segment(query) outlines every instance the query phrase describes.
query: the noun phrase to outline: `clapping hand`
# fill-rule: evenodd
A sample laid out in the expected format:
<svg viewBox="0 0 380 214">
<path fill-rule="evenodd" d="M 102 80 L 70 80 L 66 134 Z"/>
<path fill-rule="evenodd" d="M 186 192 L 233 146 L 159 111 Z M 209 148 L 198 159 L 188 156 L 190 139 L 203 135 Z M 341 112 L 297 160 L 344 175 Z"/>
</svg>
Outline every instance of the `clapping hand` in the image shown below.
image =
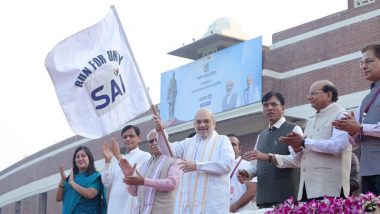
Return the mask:
<svg viewBox="0 0 380 214">
<path fill-rule="evenodd" d="M 64 165 L 60 164 L 59 167 L 59 172 L 61 177 L 61 181 L 65 181 L 67 177 L 64 171 L 65 169 Z"/>
<path fill-rule="evenodd" d="M 126 159 L 122 158 L 121 160 L 120 158 L 119 165 L 125 177 L 126 176 L 132 176 L 134 172 L 136 167 L 136 162 L 133 166 L 133 168 L 130 164 Z"/>
<path fill-rule="evenodd" d="M 144 185 L 145 180 L 143 176 L 141 176 L 141 175 L 138 171 L 137 169 L 136 171 L 136 176 L 125 176 L 127 177 L 123 178 L 123 182 L 129 185 Z"/>
<path fill-rule="evenodd" d="M 344 118 L 337 120 L 333 121 L 332 124 L 335 128 L 340 130 L 348 132 L 348 133 L 350 136 L 354 136 L 356 134 L 361 132 L 361 124 L 355 120 L 354 112 L 349 113 L 351 114 L 346 114 Z"/>
<path fill-rule="evenodd" d="M 122 156 L 121 156 L 119 144 L 116 140 L 115 138 L 111 138 L 111 142 L 110 145 L 109 145 L 106 140 L 103 145 L 103 154 L 106 161 L 106 162 L 110 162 L 113 156 L 118 160 L 120 160 Z"/>
<path fill-rule="evenodd" d="M 109 161 L 110 163 L 113 156 L 113 154 L 110 147 L 107 143 L 108 142 L 105 142 L 102 147 L 103 149 L 103 155 L 105 159 L 105 161 L 109 163 Z"/>
<path fill-rule="evenodd" d="M 295 132 L 291 132 L 284 136 L 281 136 L 278 141 L 281 143 L 283 143 L 289 145 L 293 148 L 294 151 L 298 151 L 302 150 L 301 146 L 304 139 L 304 136 L 303 136 L 300 134 Z M 306 135 L 305 137 L 306 138 Z"/>
<path fill-rule="evenodd" d="M 116 138 L 111 138 L 111 147 L 113 155 L 115 156 L 117 160 L 120 160 L 121 158 L 121 156 L 119 144 L 115 139 Z"/>
</svg>

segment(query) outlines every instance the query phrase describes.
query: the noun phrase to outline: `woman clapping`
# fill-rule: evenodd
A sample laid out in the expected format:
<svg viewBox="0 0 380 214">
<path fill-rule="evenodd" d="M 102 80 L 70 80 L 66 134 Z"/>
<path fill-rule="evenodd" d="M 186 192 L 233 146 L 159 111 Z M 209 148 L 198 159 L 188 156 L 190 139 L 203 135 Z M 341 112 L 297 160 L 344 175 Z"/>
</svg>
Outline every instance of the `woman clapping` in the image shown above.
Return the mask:
<svg viewBox="0 0 380 214">
<path fill-rule="evenodd" d="M 67 177 L 64 171 L 64 167 L 61 163 L 59 170 L 61 177 L 56 195 L 56 201 L 59 202 L 63 201 L 62 210 L 62 214 L 89 213 L 97 214 L 106 213 L 106 202 L 105 189 L 101 180 L 101 174 L 95 170 L 94 159 L 90 150 L 84 146 L 80 146 L 75 150 L 72 162 L 73 167 L 69 177 Z"/>
</svg>

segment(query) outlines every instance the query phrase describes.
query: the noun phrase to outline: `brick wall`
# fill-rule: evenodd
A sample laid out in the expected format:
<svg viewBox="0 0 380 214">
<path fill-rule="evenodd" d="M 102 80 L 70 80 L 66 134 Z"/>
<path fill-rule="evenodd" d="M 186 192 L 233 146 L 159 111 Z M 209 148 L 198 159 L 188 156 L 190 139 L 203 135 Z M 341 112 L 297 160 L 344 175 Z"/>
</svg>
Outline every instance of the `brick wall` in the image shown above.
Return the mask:
<svg viewBox="0 0 380 214">
<path fill-rule="evenodd" d="M 279 32 L 273 34 L 272 39 L 273 43 L 292 37 L 296 36 L 300 34 L 320 28 L 340 21 L 360 15 L 380 8 L 380 3 L 379 1 L 360 7 L 356 8 L 350 7 L 353 3 L 349 2 L 353 0 L 348 0 L 349 10 L 342 11 L 310 22 L 305 23 L 301 25 Z M 325 6 L 328 7 L 328 5 Z"/>
<path fill-rule="evenodd" d="M 380 17 L 376 17 L 369 20 L 364 21 L 341 28 L 294 43 L 289 45 L 274 49 L 265 56 L 266 62 L 264 68 L 280 72 L 284 72 L 312 64 L 331 59 L 359 51 L 360 51 L 362 47 L 369 43 L 378 42 L 380 41 Z M 358 69 L 357 65 L 354 70 Z"/>
<path fill-rule="evenodd" d="M 264 69 L 272 70 L 280 73 L 310 65 L 360 51 L 367 44 L 380 42 L 380 16 L 341 28 L 285 46 L 271 50 L 264 50 Z M 368 89 L 369 83 L 363 77 L 359 65 L 359 59 L 357 59 L 316 70 L 281 80 L 265 76 L 263 78 L 263 93 L 272 90 L 281 92 L 285 96 L 287 107 L 302 105 L 307 103 L 306 94 L 309 90 L 310 85 L 315 81 L 323 79 L 331 80 L 336 86 L 340 95 L 348 94 Z M 341 12 L 337 15 L 329 16 L 312 22 L 312 25 L 323 26 L 325 22 L 332 23 L 338 20 L 335 16 L 351 17 L 357 15 L 358 11 L 362 11 L 361 12 L 380 8 L 380 2 L 375 3 L 351 10 Z M 301 28 L 305 31 L 311 27 L 307 24 L 278 33 L 284 39 L 290 35 L 293 30 L 299 32 Z"/>
<path fill-rule="evenodd" d="M 16 203 L 12 203 L 10 204 L 9 204 L 5 206 L 4 206 L 1 208 L 2 214 L 15 214 L 15 212 L 16 206 L 15 208 Z"/>
</svg>

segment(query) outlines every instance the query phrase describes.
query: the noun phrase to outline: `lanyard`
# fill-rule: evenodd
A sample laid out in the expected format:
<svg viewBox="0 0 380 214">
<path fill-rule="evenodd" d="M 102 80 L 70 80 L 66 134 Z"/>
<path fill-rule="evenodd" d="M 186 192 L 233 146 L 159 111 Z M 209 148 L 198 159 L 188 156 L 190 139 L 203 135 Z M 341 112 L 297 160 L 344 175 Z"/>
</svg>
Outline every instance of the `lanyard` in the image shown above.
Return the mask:
<svg viewBox="0 0 380 214">
<path fill-rule="evenodd" d="M 375 94 L 365 108 L 362 114 L 361 121 L 362 124 L 364 120 L 366 115 L 369 110 L 369 109 L 372 105 L 379 94 L 380 92 L 380 87 Z"/>
<path fill-rule="evenodd" d="M 230 176 L 230 180 L 232 178 L 235 172 L 242 160 L 242 157 L 240 157 L 240 158 L 236 165 L 235 166 L 235 167 L 231 173 Z"/>
</svg>

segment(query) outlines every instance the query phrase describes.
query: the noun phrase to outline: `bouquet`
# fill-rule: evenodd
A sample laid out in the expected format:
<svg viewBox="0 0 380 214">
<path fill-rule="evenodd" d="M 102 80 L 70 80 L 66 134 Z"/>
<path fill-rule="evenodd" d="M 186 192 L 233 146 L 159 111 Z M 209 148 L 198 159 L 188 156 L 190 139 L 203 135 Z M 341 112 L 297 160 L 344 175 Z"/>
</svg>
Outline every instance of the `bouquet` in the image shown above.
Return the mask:
<svg viewBox="0 0 380 214">
<path fill-rule="evenodd" d="M 378 212 L 380 213 L 380 196 L 376 196 L 372 193 L 368 192 L 368 193 L 346 198 L 339 198 L 329 197 L 325 196 L 322 200 L 312 200 L 305 202 L 299 202 L 295 200 L 292 197 L 288 199 L 279 206 L 275 208 L 271 211 L 265 213 L 272 214 L 311 214 L 335 214 L 339 213 L 344 214 L 370 213 Z"/>
</svg>

